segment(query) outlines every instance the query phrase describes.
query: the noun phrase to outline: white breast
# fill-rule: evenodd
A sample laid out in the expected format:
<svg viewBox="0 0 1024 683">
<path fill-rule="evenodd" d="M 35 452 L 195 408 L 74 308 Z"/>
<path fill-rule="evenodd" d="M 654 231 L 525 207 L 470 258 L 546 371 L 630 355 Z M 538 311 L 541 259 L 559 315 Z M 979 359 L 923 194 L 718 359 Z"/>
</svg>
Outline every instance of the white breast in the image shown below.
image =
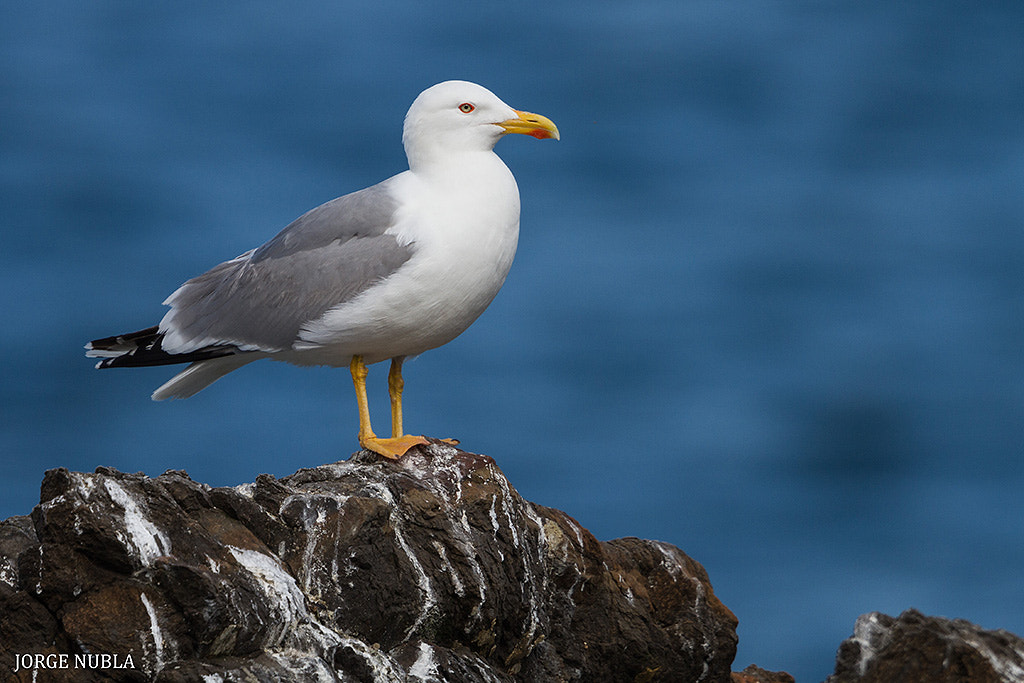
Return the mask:
<svg viewBox="0 0 1024 683">
<path fill-rule="evenodd" d="M 353 354 L 360 354 L 370 363 L 393 357 L 415 355 L 449 342 L 466 329 L 489 305 L 505 280 L 516 251 L 519 223 L 519 194 L 513 175 L 493 152 L 474 152 L 459 156 L 442 169 L 404 173 L 396 177 L 396 195 L 403 201 L 395 226 L 387 231 L 413 246 L 414 254 L 395 274 L 350 301 L 332 309 L 304 330 L 294 352 L 286 354 L 288 361 L 304 364 L 346 365 Z"/>
</svg>

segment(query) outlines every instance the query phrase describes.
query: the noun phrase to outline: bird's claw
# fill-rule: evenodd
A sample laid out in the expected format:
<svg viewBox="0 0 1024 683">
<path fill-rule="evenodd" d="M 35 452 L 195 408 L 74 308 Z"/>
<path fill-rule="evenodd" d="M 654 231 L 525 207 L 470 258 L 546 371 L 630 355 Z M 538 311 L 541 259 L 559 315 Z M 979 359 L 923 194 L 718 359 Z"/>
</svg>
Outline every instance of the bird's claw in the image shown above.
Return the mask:
<svg viewBox="0 0 1024 683">
<path fill-rule="evenodd" d="M 430 443 L 424 436 L 405 435 L 404 436 L 388 438 L 368 437 L 360 440 L 360 445 L 365 449 L 371 451 L 389 459 L 396 460 L 402 456 L 413 447 L 419 445 L 426 445 Z"/>
</svg>

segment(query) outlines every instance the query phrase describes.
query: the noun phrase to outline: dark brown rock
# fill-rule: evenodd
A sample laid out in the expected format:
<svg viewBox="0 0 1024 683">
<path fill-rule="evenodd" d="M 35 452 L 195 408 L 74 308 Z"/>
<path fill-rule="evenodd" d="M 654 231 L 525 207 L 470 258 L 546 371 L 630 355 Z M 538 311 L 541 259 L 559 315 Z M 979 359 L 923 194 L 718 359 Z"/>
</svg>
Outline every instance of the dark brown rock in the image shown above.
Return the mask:
<svg viewBox="0 0 1024 683">
<path fill-rule="evenodd" d="M 777 672 L 769 671 L 755 665 L 750 665 L 741 672 L 734 672 L 732 675 L 732 683 L 795 683 L 794 677 L 786 672 Z"/>
<path fill-rule="evenodd" d="M 908 610 L 896 618 L 875 612 L 863 615 L 857 620 L 852 637 L 842 643 L 838 652 L 835 673 L 827 679 L 827 683 L 887 683 L 893 681 L 904 683 L 960 683 L 966 681 L 973 683 L 1018 683 L 1024 680 L 1024 639 L 1003 630 L 987 631 L 965 620 L 926 616 L 915 610 Z"/>
<path fill-rule="evenodd" d="M 91 474 L 53 470 L 43 479 L 42 500 L 29 517 L 0 523 L 0 671 L 9 672 L 15 653 L 108 653 L 131 658 L 132 668 L 79 671 L 78 680 L 203 680 L 307 681 L 319 679 L 349 681 L 730 681 L 737 620 L 715 596 L 703 567 L 671 545 L 631 538 L 601 543 L 565 513 L 524 502 L 491 459 L 436 442 L 392 463 L 363 452 L 347 461 L 304 470 L 280 480 L 262 474 L 253 484 L 212 489 L 175 470 L 154 478 L 102 468 Z M 56 671 L 38 670 L 39 680 L 62 680 Z"/>
</svg>

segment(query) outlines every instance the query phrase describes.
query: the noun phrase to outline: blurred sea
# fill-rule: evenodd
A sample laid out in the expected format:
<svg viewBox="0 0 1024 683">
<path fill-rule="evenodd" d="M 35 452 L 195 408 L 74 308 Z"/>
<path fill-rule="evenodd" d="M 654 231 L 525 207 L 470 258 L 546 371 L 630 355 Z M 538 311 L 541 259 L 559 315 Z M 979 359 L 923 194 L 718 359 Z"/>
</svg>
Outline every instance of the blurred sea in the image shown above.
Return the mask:
<svg viewBox="0 0 1024 683">
<path fill-rule="evenodd" d="M 88 339 L 148 327 L 162 316 L 160 302 L 184 280 L 263 242 L 306 209 L 405 169 L 399 131 L 406 108 L 424 87 L 453 77 L 478 81 L 513 106 L 549 115 L 563 132 L 559 144 L 505 138 L 497 149 L 518 177 L 523 203 L 520 251 L 504 291 L 467 334 L 407 365 L 406 424 L 413 432 L 461 438 L 465 449 L 493 455 L 526 499 L 568 511 L 603 540 L 630 534 L 674 543 L 707 567 L 719 598 L 740 617 L 737 670 L 753 662 L 816 682 L 831 672 L 836 648 L 863 612 L 911 608 L 1024 634 L 1024 6 L 1018 2 L 744 2 L 651 0 L 523 5 L 402 1 L 374 3 L 6 3 L 0 11 L 0 345 L 0 518 L 31 511 L 44 469 L 60 466 L 89 472 L 100 464 L 155 475 L 174 467 L 217 486 L 345 458 L 355 449 L 356 413 L 348 371 L 255 363 L 187 401 L 152 403 L 148 396 L 173 370 L 95 371 L 80 349 Z M 386 423 L 386 367 L 371 368 L 372 412 Z"/>
</svg>

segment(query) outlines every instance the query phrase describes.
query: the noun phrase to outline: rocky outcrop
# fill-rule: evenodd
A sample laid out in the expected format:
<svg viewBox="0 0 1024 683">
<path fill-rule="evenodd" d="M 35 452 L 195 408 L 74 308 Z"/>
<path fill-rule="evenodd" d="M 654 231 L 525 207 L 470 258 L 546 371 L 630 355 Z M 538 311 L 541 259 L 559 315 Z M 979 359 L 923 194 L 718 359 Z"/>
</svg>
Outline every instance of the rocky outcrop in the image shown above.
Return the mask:
<svg viewBox="0 0 1024 683">
<path fill-rule="evenodd" d="M 715 596 L 703 567 L 672 545 L 630 537 L 601 543 L 565 513 L 523 501 L 491 459 L 436 442 L 392 463 L 363 452 L 346 461 L 303 470 L 280 480 L 263 474 L 253 484 L 213 489 L 175 470 L 154 478 L 99 467 L 94 473 L 49 470 L 42 484 L 41 503 L 27 516 L 0 522 L 0 680 L 242 681 L 728 681 L 736 644 L 736 618 Z"/>
<path fill-rule="evenodd" d="M 857 620 L 852 637 L 842 643 L 838 653 L 835 673 L 827 679 L 827 683 L 964 683 L 1019 683 L 1024 680 L 1024 639 L 1003 630 L 987 631 L 967 621 L 926 616 L 914 610 L 908 610 L 896 618 L 875 612 L 863 615 Z"/>
<path fill-rule="evenodd" d="M 670 544 L 628 538 L 601 543 L 565 513 L 524 501 L 490 459 L 437 442 L 393 462 L 362 452 L 343 462 L 303 470 L 279 480 L 263 474 L 252 484 L 214 489 L 173 470 L 154 478 L 99 467 L 93 474 L 51 469 L 42 481 L 41 502 L 29 516 L 0 521 L 0 681 L 207 681 L 337 681 L 348 683 L 570 681 L 792 683 L 792 676 L 751 666 L 730 675 L 736 644 L 736 618 L 715 596 L 703 567 Z M 928 617 L 910 609 L 896 618 L 873 612 L 858 618 L 852 637 L 841 644 L 830 683 L 933 682 L 1011 683 L 1024 681 L 1024 640 L 1006 631 L 987 631 L 965 621 Z"/>
<path fill-rule="evenodd" d="M 734 672 L 732 675 L 732 683 L 795 683 L 795 679 L 789 674 L 785 672 L 774 672 L 766 670 L 756 665 L 750 665 L 740 672 Z"/>
</svg>

